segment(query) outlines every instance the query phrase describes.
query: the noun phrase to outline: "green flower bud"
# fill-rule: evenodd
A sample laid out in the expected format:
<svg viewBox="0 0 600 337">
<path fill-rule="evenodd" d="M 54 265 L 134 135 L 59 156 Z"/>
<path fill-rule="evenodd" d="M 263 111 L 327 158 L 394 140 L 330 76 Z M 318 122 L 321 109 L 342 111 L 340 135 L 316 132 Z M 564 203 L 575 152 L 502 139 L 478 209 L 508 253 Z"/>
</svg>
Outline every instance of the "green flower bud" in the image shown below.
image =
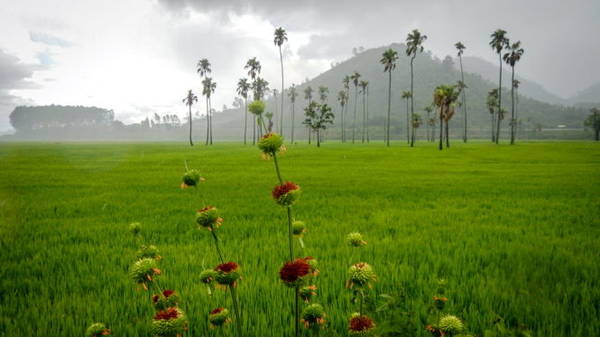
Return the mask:
<svg viewBox="0 0 600 337">
<path fill-rule="evenodd" d="M 138 222 L 134 222 L 129 225 L 129 228 L 130 232 L 136 236 L 141 233 L 141 224 Z"/>
<path fill-rule="evenodd" d="M 205 269 L 207 270 L 203 270 L 200 274 L 200 281 L 203 283 L 207 284 L 211 284 L 214 280 L 217 274 L 217 273 L 215 270 L 211 269 Z"/>
<path fill-rule="evenodd" d="M 304 222 L 300 221 L 295 221 L 292 223 L 292 227 L 293 235 L 300 237 L 306 232 L 306 226 Z"/>
<path fill-rule="evenodd" d="M 349 244 L 354 247 L 361 247 L 367 244 L 367 242 L 363 240 L 362 234 L 358 232 L 353 232 L 348 234 L 346 238 Z"/>
<path fill-rule="evenodd" d="M 88 337 L 101 337 L 110 335 L 111 331 L 108 329 L 106 327 L 103 323 L 93 323 L 86 329 L 85 336 Z"/>
<path fill-rule="evenodd" d="M 283 144 L 283 137 L 276 133 L 271 132 L 264 135 L 258 142 L 258 146 L 261 151 L 266 154 L 272 154 L 277 153 Z"/>
<path fill-rule="evenodd" d="M 145 284 L 153 281 L 153 277 L 160 274 L 156 260 L 151 258 L 144 258 L 137 261 L 131 266 L 130 271 L 130 276 L 136 283 L 141 284 Z"/>
<path fill-rule="evenodd" d="M 299 289 L 299 295 L 304 301 L 308 303 L 312 298 L 312 297 L 317 295 L 316 291 L 317 287 L 314 285 L 307 285 L 309 286 L 304 286 Z"/>
<path fill-rule="evenodd" d="M 447 333 L 454 334 L 460 333 L 464 328 L 464 324 L 462 322 L 458 317 L 451 315 L 447 315 L 443 317 L 442 317 L 439 322 L 439 328 L 443 331 Z"/>
<path fill-rule="evenodd" d="M 202 178 L 199 171 L 195 169 L 191 169 L 184 173 L 184 174 L 182 178 L 182 188 L 189 187 L 197 186 L 201 180 Z"/>
<path fill-rule="evenodd" d="M 325 319 L 326 314 L 323 308 L 320 304 L 311 304 L 304 308 L 301 314 L 301 319 L 304 324 L 306 328 L 314 329 L 318 329 L 325 323 Z"/>
<path fill-rule="evenodd" d="M 179 308 L 172 307 L 165 310 L 161 311 L 156 314 L 152 323 L 151 330 L 152 335 L 158 337 L 181 337 L 188 327 L 188 322 L 185 313 Z"/>
<path fill-rule="evenodd" d="M 351 288 L 355 286 L 358 287 L 370 286 L 370 282 L 376 280 L 376 276 L 374 272 L 372 267 L 367 263 L 361 262 L 351 266 L 348 271 L 349 279 L 347 283 L 347 287 Z"/>
<path fill-rule="evenodd" d="M 196 223 L 202 227 L 206 228 L 210 231 L 220 227 L 222 220 L 217 209 L 212 206 L 208 206 L 196 212 Z"/>
<path fill-rule="evenodd" d="M 208 317 L 209 323 L 213 326 L 217 327 L 222 326 L 229 322 L 230 321 L 229 316 L 229 310 L 225 308 L 217 308 L 210 312 Z"/>
<path fill-rule="evenodd" d="M 145 258 L 160 259 L 159 251 L 157 247 L 153 245 L 145 246 L 147 245 L 142 245 L 138 251 L 137 252 L 137 258 L 140 259 Z"/>
<path fill-rule="evenodd" d="M 219 285 L 228 286 L 230 285 L 235 286 L 236 282 L 240 279 L 239 266 L 234 262 L 227 262 L 217 266 L 214 271 L 216 271 L 215 280 Z"/>
</svg>

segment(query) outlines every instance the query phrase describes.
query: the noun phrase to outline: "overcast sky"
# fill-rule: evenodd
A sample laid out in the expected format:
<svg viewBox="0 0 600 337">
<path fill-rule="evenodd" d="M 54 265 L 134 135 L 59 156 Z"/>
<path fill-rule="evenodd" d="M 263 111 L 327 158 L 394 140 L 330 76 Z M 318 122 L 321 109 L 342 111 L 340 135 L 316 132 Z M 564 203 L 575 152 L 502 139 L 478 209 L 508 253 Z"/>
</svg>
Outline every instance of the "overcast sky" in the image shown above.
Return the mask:
<svg viewBox="0 0 600 337">
<path fill-rule="evenodd" d="M 330 67 L 331 62 L 349 58 L 353 46 L 375 47 L 403 41 L 410 29 L 418 28 L 429 37 L 424 46 L 442 59 L 447 54 L 455 55 L 453 44 L 460 39 L 467 47 L 466 54 L 497 62 L 496 56 L 488 45 L 490 32 L 498 28 L 506 29 L 512 40 L 521 40 L 526 52 L 517 69 L 522 76 L 538 82 L 558 96 L 567 97 L 600 80 L 600 0 L 506 0 L 502 1 L 472 0 L 405 1 L 397 0 L 311 0 L 295 1 L 273 0 L 246 1 L 242 0 L 38 0 L 0 1 L 0 131 L 9 129 L 8 116 L 16 104 L 47 104 L 94 105 L 115 110 L 117 118 L 127 122 L 138 121 L 152 112 L 185 114 L 185 107 L 180 103 L 188 88 L 198 91 L 201 83 L 194 69 L 197 59 L 207 57 L 213 65 L 213 78 L 218 84 L 213 106 L 231 105 L 237 80 L 246 75 L 243 66 L 248 58 L 256 56 L 263 65 L 263 76 L 274 85 L 279 86 L 279 54 L 272 41 L 274 28 L 281 26 L 287 29 L 289 40 L 285 47 L 286 86 L 318 74 Z"/>
</svg>

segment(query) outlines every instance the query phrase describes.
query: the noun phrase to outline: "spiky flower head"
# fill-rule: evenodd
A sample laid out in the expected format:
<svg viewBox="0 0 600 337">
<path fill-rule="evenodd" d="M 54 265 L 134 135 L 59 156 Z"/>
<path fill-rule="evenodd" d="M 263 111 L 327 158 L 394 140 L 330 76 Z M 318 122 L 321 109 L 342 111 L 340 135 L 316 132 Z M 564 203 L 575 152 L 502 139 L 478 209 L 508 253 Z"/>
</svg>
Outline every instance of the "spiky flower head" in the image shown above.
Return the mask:
<svg viewBox="0 0 600 337">
<path fill-rule="evenodd" d="M 211 231 L 221 226 L 223 219 L 220 217 L 219 212 L 215 207 L 211 206 L 207 206 L 197 211 L 196 216 L 196 221 L 198 225 Z"/>
<path fill-rule="evenodd" d="M 299 289 L 299 294 L 300 298 L 304 300 L 307 304 L 312 298 L 312 297 L 317 295 L 316 291 L 317 287 L 314 285 L 306 285 L 308 286 L 304 286 Z"/>
<path fill-rule="evenodd" d="M 259 100 L 255 100 L 248 105 L 248 111 L 252 113 L 253 115 L 260 116 L 264 112 L 265 108 L 265 104 L 263 101 Z"/>
<path fill-rule="evenodd" d="M 151 331 L 154 336 L 161 337 L 177 337 L 182 336 L 187 329 L 188 323 L 185 313 L 180 309 L 176 307 L 172 307 L 165 310 L 159 311 L 154 317 L 152 324 Z"/>
<path fill-rule="evenodd" d="M 182 181 L 181 188 L 194 187 L 198 185 L 203 179 L 199 171 L 195 169 L 190 169 L 185 172 L 182 178 Z"/>
<path fill-rule="evenodd" d="M 440 311 L 444 309 L 446 301 L 449 300 L 445 297 L 443 297 L 433 296 L 434 306 L 437 310 L 441 310 Z"/>
<path fill-rule="evenodd" d="M 230 321 L 229 316 L 229 310 L 225 308 L 220 307 L 213 310 L 209 313 L 208 320 L 212 327 L 219 327 L 224 325 Z"/>
<path fill-rule="evenodd" d="M 216 273 L 215 280 L 219 285 L 228 286 L 230 285 L 235 286 L 238 279 L 240 279 L 239 269 L 239 265 L 234 262 L 227 262 L 219 265 L 215 269 Z"/>
<path fill-rule="evenodd" d="M 306 328 L 313 329 L 318 329 L 325 323 L 325 319 L 326 314 L 323 308 L 320 304 L 310 304 L 302 311 L 301 316 L 301 320 Z"/>
<path fill-rule="evenodd" d="M 286 262 L 279 272 L 280 278 L 286 286 L 293 287 L 298 286 L 303 284 L 308 276 L 314 276 L 319 272 L 316 268 L 317 261 L 311 257 L 307 257 L 305 258 L 298 258 L 293 261 Z"/>
<path fill-rule="evenodd" d="M 283 137 L 278 134 L 273 132 L 269 132 L 262 136 L 258 143 L 259 149 L 264 153 L 269 155 L 273 155 L 279 151 L 283 144 Z"/>
<path fill-rule="evenodd" d="M 376 276 L 372 268 L 369 264 L 362 262 L 353 265 L 349 268 L 348 272 L 349 278 L 347 282 L 347 288 L 370 286 L 370 282 L 376 280 Z"/>
<path fill-rule="evenodd" d="M 354 247 L 361 247 L 367 244 L 367 243 L 363 238 L 361 233 L 357 232 L 353 232 L 348 234 L 346 238 L 349 244 L 350 245 Z"/>
<path fill-rule="evenodd" d="M 161 294 L 157 294 L 153 295 L 152 300 L 154 306 L 157 311 L 165 310 L 171 307 L 176 307 L 179 301 L 179 296 L 172 290 L 164 290 Z"/>
<path fill-rule="evenodd" d="M 439 328 L 443 331 L 450 334 L 456 334 L 462 332 L 464 328 L 464 325 L 462 321 L 457 317 L 453 315 L 446 315 L 441 318 L 439 322 Z"/>
<path fill-rule="evenodd" d="M 284 206 L 289 206 L 293 205 L 299 196 L 301 191 L 299 186 L 292 182 L 286 182 L 282 184 L 275 186 L 272 192 L 272 196 L 279 205 Z"/>
<path fill-rule="evenodd" d="M 212 269 L 204 269 L 200 274 L 200 281 L 203 283 L 207 284 L 211 284 L 214 280 L 217 274 L 218 273 L 214 270 Z"/>
<path fill-rule="evenodd" d="M 304 222 L 300 221 L 294 221 L 292 224 L 292 231 L 294 236 L 298 237 L 302 237 L 305 232 L 306 234 L 306 226 Z"/>
<path fill-rule="evenodd" d="M 138 222 L 134 222 L 130 224 L 129 227 L 130 232 L 136 236 L 140 234 L 141 230 L 141 224 Z"/>
<path fill-rule="evenodd" d="M 160 275 L 161 271 L 158 269 L 158 265 L 156 260 L 151 258 L 144 258 L 137 261 L 131 266 L 130 271 L 130 277 L 137 283 L 142 285 L 147 290 L 147 283 L 152 282 L 155 276 Z"/>
<path fill-rule="evenodd" d="M 96 337 L 109 336 L 111 333 L 110 329 L 106 328 L 106 326 L 102 323 L 93 323 L 86 329 L 85 336 L 88 337 Z"/>
<path fill-rule="evenodd" d="M 373 335 L 375 325 L 372 319 L 365 315 L 360 315 L 356 313 L 352 315 L 349 321 L 348 332 L 349 330 L 349 335 L 354 336 L 359 336 L 364 337 Z"/>
<path fill-rule="evenodd" d="M 159 251 L 157 247 L 153 245 L 142 245 L 136 254 L 138 259 L 146 258 L 150 258 L 160 260 L 160 258 Z"/>
</svg>

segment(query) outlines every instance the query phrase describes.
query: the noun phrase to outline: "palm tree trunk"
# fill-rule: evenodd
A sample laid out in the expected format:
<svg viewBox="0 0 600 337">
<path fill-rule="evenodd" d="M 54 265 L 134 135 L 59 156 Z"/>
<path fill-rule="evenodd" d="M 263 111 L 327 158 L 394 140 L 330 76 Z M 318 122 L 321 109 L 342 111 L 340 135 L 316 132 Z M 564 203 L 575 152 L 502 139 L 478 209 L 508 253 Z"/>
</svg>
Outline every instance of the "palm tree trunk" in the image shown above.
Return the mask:
<svg viewBox="0 0 600 337">
<path fill-rule="evenodd" d="M 317 138 L 316 136 L 317 140 L 317 147 L 320 147 L 320 131 L 321 130 L 317 129 L 316 134 Z"/>
<path fill-rule="evenodd" d="M 210 119 L 210 145 L 214 144 L 213 143 L 213 120 L 212 103 L 210 97 L 209 100 L 209 105 L 210 115 L 209 113 Z"/>
<path fill-rule="evenodd" d="M 443 148 L 443 117 L 442 113 L 443 111 L 443 107 L 441 107 L 439 108 L 440 112 L 440 123 L 439 142 L 439 150 L 442 150 Z"/>
<path fill-rule="evenodd" d="M 502 78 L 502 62 L 501 53 L 499 53 L 500 67 L 499 77 L 498 104 L 497 120 L 496 127 L 496 132 L 495 141 L 497 145 L 499 143 L 500 127 L 502 115 L 502 92 L 501 88 Z"/>
<path fill-rule="evenodd" d="M 494 142 L 495 142 L 495 131 L 496 117 L 496 113 L 492 113 L 491 116 L 491 141 Z"/>
<path fill-rule="evenodd" d="M 446 146 L 448 148 L 450 147 L 449 136 L 449 121 L 446 120 L 445 123 L 445 130 Z"/>
<path fill-rule="evenodd" d="M 283 60 L 282 56 L 281 45 L 279 45 L 280 62 L 281 66 L 281 102 L 280 123 L 280 128 L 279 132 L 283 137 L 283 121 L 284 101 L 284 75 Z"/>
<path fill-rule="evenodd" d="M 192 118 L 191 107 L 191 103 L 189 106 L 189 138 L 190 146 L 193 146 L 192 133 Z"/>
<path fill-rule="evenodd" d="M 467 88 L 463 87 L 462 94 L 462 104 L 464 111 L 464 125 L 463 142 L 466 143 L 467 141 L 467 115 L 466 94 L 466 89 Z M 459 59 L 461 75 L 461 79 L 463 84 L 465 83 L 464 80 L 464 76 L 462 60 L 462 56 L 460 55 L 459 54 Z"/>
<path fill-rule="evenodd" d="M 410 98 L 411 102 L 411 111 L 410 120 L 412 121 L 414 118 L 414 96 L 413 69 L 413 63 L 416 54 L 415 53 L 411 59 L 410 67 L 411 71 L 411 94 Z M 414 137 L 415 136 L 411 137 L 411 141 L 410 146 L 413 147 L 414 145 Z M 414 133 L 414 128 L 410 122 L 411 126 L 411 133 Z"/>
<path fill-rule="evenodd" d="M 292 102 L 292 106 L 291 123 L 291 142 L 293 145 L 294 141 L 294 122 L 295 106 L 295 102 Z"/>
<path fill-rule="evenodd" d="M 209 143 L 210 128 L 209 113 L 210 115 L 209 106 L 209 99 L 207 95 L 206 100 L 206 121 L 207 125 L 206 134 L 206 138 L 205 145 L 208 145 Z"/>
<path fill-rule="evenodd" d="M 244 145 L 248 144 L 247 143 L 247 98 L 245 98 L 245 102 L 244 117 Z"/>
<path fill-rule="evenodd" d="M 341 139 L 342 143 L 345 143 L 345 114 L 344 112 L 345 104 L 341 104 Z"/>
<path fill-rule="evenodd" d="M 257 122 L 257 117 L 253 115 L 253 145 L 255 145 L 256 141 Z"/>
<path fill-rule="evenodd" d="M 356 125 L 357 107 L 357 97 L 358 93 L 357 88 L 358 88 L 355 84 L 355 93 L 354 108 L 354 112 L 352 130 L 352 142 L 354 145 L 355 141 L 355 133 Z"/>
<path fill-rule="evenodd" d="M 409 113 L 409 101 L 407 96 L 406 101 L 406 123 L 407 140 L 407 144 L 410 144 L 410 125 L 409 118 L 410 120 Z"/>
<path fill-rule="evenodd" d="M 362 138 L 362 143 L 366 142 L 365 141 L 365 137 L 366 121 L 366 108 L 365 97 L 365 93 L 363 90 L 363 113 Z"/>
<path fill-rule="evenodd" d="M 516 123 L 515 114 L 515 110 L 514 89 L 514 85 L 511 85 L 511 139 L 510 144 L 514 146 L 515 140 L 515 129 Z M 511 84 L 514 84 L 514 66 L 512 66 L 512 71 L 511 80 L 512 78 Z"/>
<path fill-rule="evenodd" d="M 390 127 L 391 107 L 391 70 L 392 69 L 388 70 L 389 74 L 388 85 L 388 110 L 387 115 L 386 134 L 386 144 L 389 148 L 390 144 Z"/>
<path fill-rule="evenodd" d="M 366 133 L 367 143 L 371 142 L 370 141 L 368 123 L 369 125 L 369 114 L 368 105 L 369 93 L 369 89 L 367 85 L 367 91 L 366 95 L 367 99 L 366 110 L 366 118 L 367 120 L 365 125 L 366 129 Z"/>
</svg>

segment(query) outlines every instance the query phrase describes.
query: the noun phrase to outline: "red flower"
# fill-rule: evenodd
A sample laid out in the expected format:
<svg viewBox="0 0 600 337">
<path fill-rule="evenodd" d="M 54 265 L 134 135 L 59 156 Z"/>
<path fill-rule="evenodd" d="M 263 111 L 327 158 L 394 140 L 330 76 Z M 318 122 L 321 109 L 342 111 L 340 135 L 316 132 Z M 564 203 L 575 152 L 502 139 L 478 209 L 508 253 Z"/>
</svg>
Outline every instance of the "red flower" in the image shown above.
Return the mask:
<svg viewBox="0 0 600 337">
<path fill-rule="evenodd" d="M 210 315 L 214 315 L 219 313 L 223 311 L 225 309 L 221 307 L 219 308 L 217 308 L 211 311 L 210 314 Z"/>
<path fill-rule="evenodd" d="M 238 264 L 234 262 L 227 262 L 217 266 L 215 269 L 217 271 L 221 271 L 225 273 L 228 273 L 234 271 L 238 268 Z"/>
<path fill-rule="evenodd" d="M 295 282 L 300 278 L 307 275 L 310 271 L 311 267 L 307 262 L 308 258 L 300 258 L 291 262 L 287 262 L 280 270 L 280 277 L 282 281 L 289 283 Z"/>
<path fill-rule="evenodd" d="M 355 332 L 359 332 L 371 329 L 375 326 L 372 320 L 368 317 L 363 315 L 364 316 L 356 316 L 351 318 L 349 324 L 349 330 Z"/>
<path fill-rule="evenodd" d="M 275 200 L 279 200 L 280 197 L 287 194 L 292 191 L 299 189 L 299 186 L 292 182 L 285 182 L 284 184 L 278 185 L 273 189 L 272 194 L 272 195 Z"/>
<path fill-rule="evenodd" d="M 176 308 L 172 307 L 165 310 L 159 311 L 154 317 L 155 320 L 169 320 L 174 319 L 178 317 L 178 312 Z"/>
<path fill-rule="evenodd" d="M 208 211 L 215 208 L 213 207 L 215 206 L 207 206 L 197 211 L 198 213 L 202 213 Z"/>
<path fill-rule="evenodd" d="M 163 291 L 163 295 L 166 299 L 167 298 L 173 294 L 175 292 L 172 290 L 165 290 Z"/>
</svg>

